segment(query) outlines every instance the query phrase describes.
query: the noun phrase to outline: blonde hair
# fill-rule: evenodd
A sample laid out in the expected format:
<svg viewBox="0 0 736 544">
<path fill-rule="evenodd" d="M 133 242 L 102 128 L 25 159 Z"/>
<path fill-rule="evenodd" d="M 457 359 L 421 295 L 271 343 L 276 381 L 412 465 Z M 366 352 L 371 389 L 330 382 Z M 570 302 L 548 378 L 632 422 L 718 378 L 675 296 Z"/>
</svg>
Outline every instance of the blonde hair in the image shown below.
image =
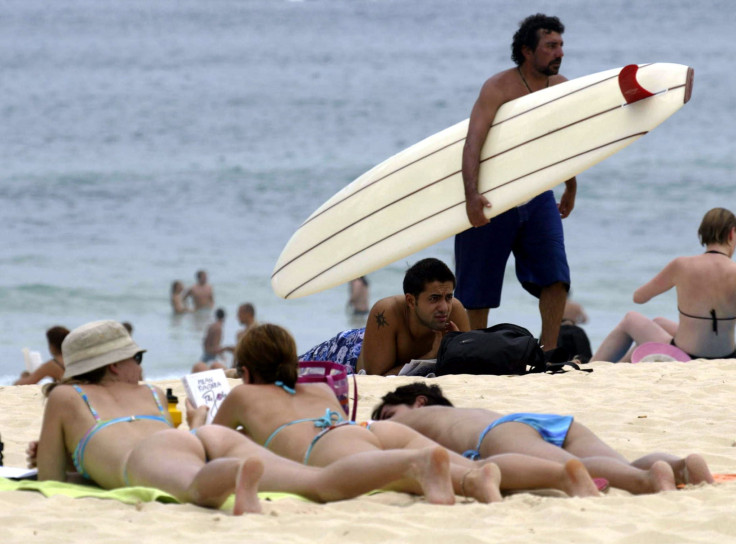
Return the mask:
<svg viewBox="0 0 736 544">
<path fill-rule="evenodd" d="M 713 208 L 705 214 L 698 230 L 698 234 L 700 241 L 703 246 L 710 244 L 726 244 L 728 241 L 728 237 L 732 229 L 736 227 L 736 218 L 733 213 L 726 209 L 722 208 Z"/>
<path fill-rule="evenodd" d="M 295 340 L 287 330 L 277 325 L 267 323 L 248 328 L 239 341 L 235 350 L 233 366 L 238 370 L 238 374 L 242 376 L 242 369 L 247 368 L 250 374 L 264 383 L 270 384 L 280 381 L 288 387 L 294 387 L 298 376 L 298 358 Z"/>
</svg>

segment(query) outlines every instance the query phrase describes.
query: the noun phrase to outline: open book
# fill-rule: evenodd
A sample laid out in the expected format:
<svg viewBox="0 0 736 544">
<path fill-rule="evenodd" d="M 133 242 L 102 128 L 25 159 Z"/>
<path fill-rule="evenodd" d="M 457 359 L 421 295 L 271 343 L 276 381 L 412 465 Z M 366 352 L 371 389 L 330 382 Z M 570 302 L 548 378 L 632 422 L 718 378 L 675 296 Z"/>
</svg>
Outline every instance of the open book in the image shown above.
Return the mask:
<svg viewBox="0 0 736 544">
<path fill-rule="evenodd" d="M 199 407 L 205 405 L 209 407 L 206 424 L 210 424 L 214 417 L 222 402 L 230 391 L 229 383 L 223 369 L 215 369 L 187 375 L 182 378 L 182 382 L 187 396 L 195 407 Z"/>
</svg>

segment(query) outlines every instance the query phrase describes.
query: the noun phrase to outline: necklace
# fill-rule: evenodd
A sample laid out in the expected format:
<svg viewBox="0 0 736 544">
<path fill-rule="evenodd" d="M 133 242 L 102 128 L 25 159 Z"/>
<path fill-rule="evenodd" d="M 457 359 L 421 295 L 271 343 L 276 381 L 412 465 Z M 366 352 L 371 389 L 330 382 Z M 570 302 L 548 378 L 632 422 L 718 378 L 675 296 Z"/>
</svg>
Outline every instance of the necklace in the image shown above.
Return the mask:
<svg viewBox="0 0 736 544">
<path fill-rule="evenodd" d="M 720 251 L 714 250 L 709 250 L 704 253 L 709 254 L 719 254 L 727 257 L 730 258 L 726 253 Z"/>
<path fill-rule="evenodd" d="M 521 71 L 520 67 L 517 67 L 517 70 L 522 81 L 524 85 L 527 89 L 530 95 L 533 92 L 528 84 Z M 549 88 L 549 76 L 546 83 L 545 88 Z"/>
</svg>

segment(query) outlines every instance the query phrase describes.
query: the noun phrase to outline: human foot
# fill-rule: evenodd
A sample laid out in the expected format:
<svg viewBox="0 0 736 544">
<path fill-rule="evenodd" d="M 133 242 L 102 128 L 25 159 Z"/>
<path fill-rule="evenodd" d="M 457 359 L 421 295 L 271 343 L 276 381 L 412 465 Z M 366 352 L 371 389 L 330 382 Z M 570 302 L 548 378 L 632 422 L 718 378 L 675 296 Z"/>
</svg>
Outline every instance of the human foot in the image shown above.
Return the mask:
<svg viewBox="0 0 736 544">
<path fill-rule="evenodd" d="M 656 461 L 651 467 L 648 472 L 648 483 L 651 489 L 651 492 L 656 492 L 672 490 L 676 490 L 675 476 L 672 468 L 666 461 Z"/>
<path fill-rule="evenodd" d="M 261 460 L 255 457 L 246 459 L 239 467 L 236 478 L 235 495 L 235 502 L 233 510 L 233 515 L 240 515 L 246 512 L 253 513 L 261 513 L 261 506 L 258 497 L 258 484 L 264 469 L 263 464 Z"/>
<path fill-rule="evenodd" d="M 466 497 L 472 498 L 482 503 L 500 502 L 502 498 L 500 490 L 501 476 L 501 472 L 499 468 L 495 463 L 488 462 L 475 469 L 468 470 L 463 476 L 461 484 L 461 493 Z"/>
<path fill-rule="evenodd" d="M 689 455 L 674 467 L 674 471 L 676 483 L 680 486 L 689 484 L 714 483 L 714 479 L 703 457 L 696 454 Z"/>
<path fill-rule="evenodd" d="M 599 494 L 596 484 L 591 477 L 583 463 L 578 459 L 570 459 L 564 464 L 563 478 L 561 487 L 568 495 L 576 497 L 581 497 L 598 496 Z"/>
<path fill-rule="evenodd" d="M 426 500 L 431 504 L 453 505 L 455 500 L 450 473 L 450 461 L 448 452 L 442 447 L 431 447 L 420 451 L 416 462 L 412 464 L 410 475 L 419 482 Z"/>
</svg>

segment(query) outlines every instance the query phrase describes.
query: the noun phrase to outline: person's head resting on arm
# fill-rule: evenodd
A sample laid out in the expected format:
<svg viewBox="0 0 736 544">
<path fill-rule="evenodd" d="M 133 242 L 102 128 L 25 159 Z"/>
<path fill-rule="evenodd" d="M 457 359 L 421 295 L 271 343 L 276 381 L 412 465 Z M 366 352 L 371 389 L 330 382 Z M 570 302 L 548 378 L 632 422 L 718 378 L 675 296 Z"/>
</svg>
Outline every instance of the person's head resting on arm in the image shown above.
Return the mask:
<svg viewBox="0 0 736 544">
<path fill-rule="evenodd" d="M 375 407 L 370 418 L 377 420 L 389 419 L 401 411 L 435 405 L 453 407 L 451 401 L 444 396 L 441 389 L 438 385 L 428 385 L 423 382 L 416 382 L 399 387 L 393 391 L 388 393 L 381 398 L 381 403 Z"/>
</svg>

